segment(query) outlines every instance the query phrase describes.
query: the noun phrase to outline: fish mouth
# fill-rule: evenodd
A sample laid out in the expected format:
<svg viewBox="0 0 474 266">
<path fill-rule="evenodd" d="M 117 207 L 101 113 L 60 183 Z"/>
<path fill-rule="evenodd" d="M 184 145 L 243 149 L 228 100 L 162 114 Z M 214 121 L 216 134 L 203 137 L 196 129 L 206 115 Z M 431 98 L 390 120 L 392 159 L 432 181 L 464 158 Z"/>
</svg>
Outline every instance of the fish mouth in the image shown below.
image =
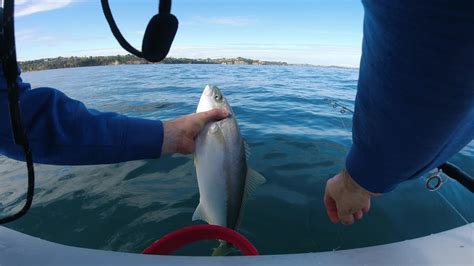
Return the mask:
<svg viewBox="0 0 474 266">
<path fill-rule="evenodd" d="M 229 116 L 233 115 L 233 113 L 232 109 L 221 91 L 217 86 L 211 84 L 207 84 L 202 93 L 201 100 L 206 98 L 212 108 L 213 109 L 217 108 L 218 109 L 222 109 L 226 110 L 229 114 Z M 217 99 L 212 99 L 216 96 L 218 96 L 221 98 Z"/>
<path fill-rule="evenodd" d="M 206 85 L 206 86 L 203 92 L 204 95 L 209 96 L 213 95 L 216 88 L 214 85 Z"/>
<path fill-rule="evenodd" d="M 220 95 L 224 96 L 220 89 L 216 86 L 211 84 L 209 84 L 204 88 L 203 95 L 207 96 Z"/>
</svg>

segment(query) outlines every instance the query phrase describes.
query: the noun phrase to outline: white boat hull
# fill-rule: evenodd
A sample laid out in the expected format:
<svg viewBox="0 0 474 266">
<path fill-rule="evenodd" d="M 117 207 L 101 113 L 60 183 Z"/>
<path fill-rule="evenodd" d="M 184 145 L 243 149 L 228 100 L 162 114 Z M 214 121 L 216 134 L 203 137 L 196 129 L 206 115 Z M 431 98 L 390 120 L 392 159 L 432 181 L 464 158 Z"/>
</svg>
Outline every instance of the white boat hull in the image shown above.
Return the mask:
<svg viewBox="0 0 474 266">
<path fill-rule="evenodd" d="M 281 255 L 268 255 L 248 257 L 196 257 L 174 256 L 157 256 L 105 251 L 73 247 L 54 243 L 20 233 L 0 226 L 0 266 L 41 265 L 55 266 L 72 265 L 210 265 L 225 265 L 229 266 L 238 265 L 333 265 L 436 265 L 474 265 L 474 222 L 451 230 L 411 240 L 384 245 L 362 248 L 327 252 Z"/>
</svg>

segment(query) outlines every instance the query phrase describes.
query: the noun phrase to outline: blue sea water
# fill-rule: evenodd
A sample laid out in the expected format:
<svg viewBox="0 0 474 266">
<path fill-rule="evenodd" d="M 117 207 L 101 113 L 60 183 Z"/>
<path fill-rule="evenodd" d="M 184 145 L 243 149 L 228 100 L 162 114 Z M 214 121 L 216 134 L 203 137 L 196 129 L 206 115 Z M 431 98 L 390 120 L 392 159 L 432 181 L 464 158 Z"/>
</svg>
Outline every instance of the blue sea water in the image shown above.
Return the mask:
<svg viewBox="0 0 474 266">
<path fill-rule="evenodd" d="M 325 100 L 329 97 L 353 109 L 358 73 L 358 69 L 283 66 L 193 65 L 126 65 L 52 70 L 24 73 L 22 78 L 34 87 L 46 86 L 60 89 L 72 98 L 83 101 L 88 107 L 147 119 L 170 119 L 194 112 L 204 85 L 211 83 L 220 87 L 235 111 L 243 135 L 251 147 L 250 166 L 267 177 L 267 183 L 258 189 L 248 202 L 242 224 L 238 231 L 250 239 L 262 254 L 278 254 L 325 251 L 370 246 L 415 238 L 450 229 L 474 221 L 474 195 L 454 181 L 449 181 L 437 192 L 429 192 L 424 188 L 423 179 L 406 182 L 396 190 L 373 200 L 371 212 L 353 226 L 334 225 L 329 222 L 323 204 L 325 182 L 343 167 L 345 156 L 351 144 L 351 115 L 335 109 Z M 138 253 L 157 239 L 174 230 L 194 224 L 191 219 L 199 198 L 197 183 L 191 156 L 174 155 L 155 160 L 143 160 L 110 165 L 72 167 L 37 165 L 37 186 L 33 207 L 25 217 L 6 226 L 24 233 L 62 244 L 81 247 Z M 24 164 L 0 156 L 0 207 L 4 210 L 14 210 L 25 194 L 26 178 Z M 470 174 L 474 176 L 474 142 L 451 159 Z M 177 255 L 209 255 L 211 249 L 218 244 L 214 241 L 204 241 L 180 250 Z"/>
</svg>

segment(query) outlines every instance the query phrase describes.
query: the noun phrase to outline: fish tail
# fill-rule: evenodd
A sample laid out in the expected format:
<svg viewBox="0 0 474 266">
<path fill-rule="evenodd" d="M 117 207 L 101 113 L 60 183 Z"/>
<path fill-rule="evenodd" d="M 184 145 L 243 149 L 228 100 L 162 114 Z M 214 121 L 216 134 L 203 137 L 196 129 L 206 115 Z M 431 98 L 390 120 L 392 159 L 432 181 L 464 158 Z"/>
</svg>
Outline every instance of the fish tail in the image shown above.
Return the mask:
<svg viewBox="0 0 474 266">
<path fill-rule="evenodd" d="M 225 256 L 229 254 L 235 250 L 235 248 L 230 244 L 224 241 L 221 241 L 219 246 L 217 248 L 213 248 L 212 256 Z"/>
</svg>

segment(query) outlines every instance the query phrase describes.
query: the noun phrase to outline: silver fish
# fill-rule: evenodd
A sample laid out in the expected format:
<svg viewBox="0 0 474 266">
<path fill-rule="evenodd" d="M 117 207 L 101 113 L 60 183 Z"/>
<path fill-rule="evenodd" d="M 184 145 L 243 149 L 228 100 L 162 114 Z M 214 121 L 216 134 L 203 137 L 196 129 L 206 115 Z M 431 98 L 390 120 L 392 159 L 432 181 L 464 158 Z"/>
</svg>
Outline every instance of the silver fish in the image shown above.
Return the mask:
<svg viewBox="0 0 474 266">
<path fill-rule="evenodd" d="M 235 115 L 223 94 L 216 86 L 207 85 L 203 92 L 196 112 L 204 112 L 216 108 L 223 108 L 229 110 L 229 116 L 222 120 L 208 123 L 196 138 L 196 146 L 194 159 L 200 195 L 200 202 L 196 209 L 192 218 L 193 220 L 202 220 L 210 224 L 224 226 L 235 230 L 241 221 L 246 200 L 257 187 L 265 182 L 265 177 L 247 167 L 248 150 L 240 132 Z"/>
</svg>

